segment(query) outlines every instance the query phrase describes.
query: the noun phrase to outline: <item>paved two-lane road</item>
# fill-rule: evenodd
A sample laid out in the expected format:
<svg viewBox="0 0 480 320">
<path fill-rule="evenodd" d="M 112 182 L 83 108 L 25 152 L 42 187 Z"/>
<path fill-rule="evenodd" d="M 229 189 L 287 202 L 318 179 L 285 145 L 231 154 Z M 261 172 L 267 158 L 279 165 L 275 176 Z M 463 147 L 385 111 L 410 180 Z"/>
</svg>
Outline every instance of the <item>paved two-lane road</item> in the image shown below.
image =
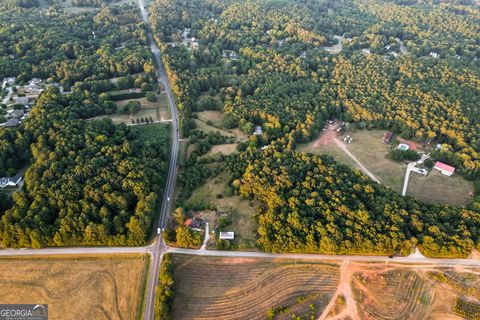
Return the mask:
<svg viewBox="0 0 480 320">
<path fill-rule="evenodd" d="M 171 154 L 167 179 L 161 206 L 159 218 L 154 225 L 155 230 L 164 228 L 170 208 L 170 199 L 172 198 L 177 172 L 177 163 L 179 144 L 179 133 L 178 114 L 174 99 L 168 79 L 160 57 L 160 51 L 154 40 L 151 30 L 148 26 L 148 15 L 145 8 L 143 0 L 137 0 L 143 21 L 147 24 L 147 36 L 150 48 L 155 60 L 156 66 L 157 79 L 159 84 L 163 85 L 166 95 L 167 95 L 172 116 L 172 135 Z M 147 287 L 147 292 L 144 317 L 145 320 L 149 320 L 154 318 L 155 291 L 158 280 L 159 270 L 165 247 L 161 237 L 157 235 L 155 240 L 149 251 L 152 257 L 148 282 Z"/>
</svg>

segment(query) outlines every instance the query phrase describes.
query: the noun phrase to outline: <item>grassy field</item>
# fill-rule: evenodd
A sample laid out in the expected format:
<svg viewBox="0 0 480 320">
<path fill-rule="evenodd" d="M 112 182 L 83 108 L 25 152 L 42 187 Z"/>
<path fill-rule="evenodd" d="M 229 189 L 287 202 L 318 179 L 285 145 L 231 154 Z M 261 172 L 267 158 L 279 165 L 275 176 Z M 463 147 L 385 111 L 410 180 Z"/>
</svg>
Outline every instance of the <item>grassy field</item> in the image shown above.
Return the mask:
<svg viewBox="0 0 480 320">
<path fill-rule="evenodd" d="M 397 192 L 401 192 L 406 168 L 405 164 L 391 160 L 387 156 L 391 146 L 382 142 L 386 131 L 382 130 L 357 130 L 348 134 L 355 140 L 352 144 L 347 144 L 347 147 L 354 156 L 385 185 L 390 187 Z"/>
<path fill-rule="evenodd" d="M 149 102 L 146 98 L 132 99 L 121 100 L 116 102 L 117 107 L 117 111 L 113 114 L 109 115 L 103 115 L 92 118 L 95 119 L 110 118 L 114 124 L 119 124 L 123 123 L 128 124 L 132 124 L 132 120 L 136 122 L 137 119 L 146 118 L 150 119 L 154 121 L 163 121 L 171 119 L 171 114 L 169 108 L 167 107 L 165 94 L 161 94 L 159 97 L 157 102 Z M 132 116 L 123 113 L 122 107 L 130 101 L 136 101 L 140 102 L 141 106 L 140 111 L 136 114 Z"/>
<path fill-rule="evenodd" d="M 346 145 L 347 149 L 374 175 L 385 185 L 398 192 L 401 192 L 406 168 L 405 164 L 391 160 L 387 156 L 391 146 L 383 142 L 385 130 L 356 130 L 346 133 L 353 138 L 353 143 Z M 357 164 L 333 142 L 319 145 L 316 140 L 306 144 L 300 144 L 296 150 L 317 154 L 327 154 L 331 156 L 338 162 L 358 168 Z M 343 138 L 340 135 L 339 139 Z"/>
<path fill-rule="evenodd" d="M 427 177 L 412 173 L 411 174 L 407 191 L 407 195 L 414 197 L 414 198 L 427 203 L 444 203 L 457 206 L 466 205 L 471 199 L 470 194 L 474 192 L 474 186 L 472 182 L 466 180 L 458 174 L 450 177 L 444 175 L 436 170 L 432 170 Z"/>
<path fill-rule="evenodd" d="M 348 155 L 335 144 L 315 146 L 316 141 L 310 141 L 312 142 L 302 144 L 298 144 L 296 150 L 300 152 L 304 152 L 309 153 L 320 155 L 325 154 L 329 155 L 334 158 L 337 162 L 348 165 L 353 167 L 358 168 L 356 162 L 351 159 Z"/>
<path fill-rule="evenodd" d="M 141 319 L 148 269 L 149 259 L 147 255 L 107 255 L 103 256 L 66 256 L 0 258 L 0 302 L 5 303 L 45 303 L 49 305 L 49 319 Z"/>
<path fill-rule="evenodd" d="M 156 123 L 158 124 L 153 124 L 138 126 L 131 126 L 131 130 L 139 134 L 140 138 L 144 140 L 165 140 L 166 138 L 170 139 L 170 125 L 166 124 Z"/>
<path fill-rule="evenodd" d="M 231 144 L 226 144 L 216 145 L 212 146 L 212 147 L 205 156 L 215 155 L 217 153 L 221 153 L 225 155 L 228 155 L 234 153 L 236 150 L 237 144 L 235 143 Z"/>
<path fill-rule="evenodd" d="M 317 263 L 299 263 L 294 261 L 241 258 L 221 258 L 174 255 L 175 270 L 174 274 L 175 282 L 175 298 L 173 306 L 173 314 L 175 319 L 266 319 L 269 308 L 284 306 L 290 309 L 279 317 L 289 319 L 292 312 L 298 316 L 307 314 L 311 303 L 315 304 L 315 317 L 320 316 L 323 307 L 327 304 L 336 288 L 338 281 L 338 266 L 334 265 Z"/>
<path fill-rule="evenodd" d="M 225 191 L 227 188 L 227 178 L 226 173 L 222 173 L 218 176 L 207 180 L 205 184 L 194 190 L 190 198 L 186 200 L 186 205 L 190 207 L 207 207 L 214 208 L 219 212 L 232 219 L 232 224 L 219 231 L 231 231 L 235 232 L 235 241 L 240 248 L 244 248 L 251 249 L 255 248 L 257 224 L 255 218 L 256 208 L 258 204 L 254 201 L 249 201 L 238 196 L 226 196 Z M 214 217 L 209 220 L 212 227 L 216 224 L 219 217 Z"/>
<path fill-rule="evenodd" d="M 197 129 L 206 132 L 212 132 L 219 131 L 223 135 L 229 137 L 235 137 L 240 140 L 244 140 L 248 138 L 248 136 L 237 128 L 233 129 L 226 130 L 221 128 L 222 126 L 222 114 L 218 111 L 204 111 L 196 113 L 199 119 L 194 119 L 197 125 Z M 211 121 L 212 125 L 207 124 L 207 121 Z"/>
</svg>

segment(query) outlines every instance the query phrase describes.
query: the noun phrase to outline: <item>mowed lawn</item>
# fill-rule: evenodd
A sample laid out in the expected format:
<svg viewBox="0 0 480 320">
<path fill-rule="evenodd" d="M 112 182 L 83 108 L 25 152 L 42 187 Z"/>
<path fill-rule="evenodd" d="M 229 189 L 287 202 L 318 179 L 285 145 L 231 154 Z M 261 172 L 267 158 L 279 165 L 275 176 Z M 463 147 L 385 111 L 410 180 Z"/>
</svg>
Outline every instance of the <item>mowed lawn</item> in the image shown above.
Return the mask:
<svg viewBox="0 0 480 320">
<path fill-rule="evenodd" d="M 407 191 L 407 195 L 411 196 L 418 200 L 428 203 L 441 203 L 459 206 L 465 205 L 472 200 L 470 196 L 474 191 L 474 187 L 473 182 L 465 180 L 464 178 L 457 174 L 450 177 L 444 175 L 436 170 L 432 170 L 427 177 L 418 174 L 412 173 L 411 174 Z"/>
<path fill-rule="evenodd" d="M 254 201 L 249 201 L 238 196 L 226 196 L 225 191 L 227 188 L 228 175 L 224 172 L 218 176 L 207 180 L 206 183 L 194 190 L 189 199 L 187 199 L 186 204 L 189 207 L 207 207 L 214 208 L 222 212 L 228 213 L 232 219 L 232 224 L 222 231 L 231 231 L 235 232 L 235 241 L 239 246 L 239 248 L 250 249 L 255 249 L 257 224 L 255 217 L 256 210 L 258 203 Z M 211 221 L 212 227 L 216 223 Z"/>
<path fill-rule="evenodd" d="M 49 319 L 75 320 L 80 319 L 141 319 L 143 303 L 145 295 L 145 285 L 148 275 L 149 256 L 145 255 L 94 255 L 90 256 L 63 256 L 0 258 L 0 303 L 17 304 L 44 304 L 48 304 Z"/>
<path fill-rule="evenodd" d="M 268 309 L 283 306 L 290 308 L 280 317 L 274 319 L 292 319 L 292 314 L 301 315 L 310 315 L 310 303 L 315 305 L 315 320 L 319 317 L 325 307 L 335 291 L 339 281 L 339 267 L 334 264 L 328 264 L 304 262 L 298 262 L 290 260 L 278 260 L 243 258 L 223 258 L 174 255 L 173 259 L 175 266 L 174 276 L 175 284 L 175 296 L 173 306 L 173 319 L 217 319 L 221 320 L 238 319 L 267 319 Z"/>
</svg>

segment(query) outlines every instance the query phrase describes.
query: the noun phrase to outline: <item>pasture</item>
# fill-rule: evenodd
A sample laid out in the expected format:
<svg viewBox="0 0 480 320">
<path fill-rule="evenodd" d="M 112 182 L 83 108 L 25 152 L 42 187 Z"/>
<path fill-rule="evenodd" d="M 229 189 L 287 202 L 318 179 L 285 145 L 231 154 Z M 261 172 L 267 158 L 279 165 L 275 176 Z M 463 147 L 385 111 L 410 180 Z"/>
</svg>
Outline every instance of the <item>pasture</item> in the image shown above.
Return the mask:
<svg viewBox="0 0 480 320">
<path fill-rule="evenodd" d="M 474 193 L 474 187 L 473 182 L 465 180 L 462 176 L 455 174 L 453 176 L 449 177 L 442 174 L 436 170 L 432 170 L 426 177 L 415 173 L 411 173 L 407 191 L 407 195 L 411 196 L 416 199 L 426 203 L 441 203 L 459 206 L 465 205 L 471 201 L 471 197 L 470 195 Z"/>
<path fill-rule="evenodd" d="M 45 303 L 49 305 L 49 319 L 140 319 L 142 315 L 143 302 L 145 294 L 145 286 L 148 274 L 149 257 L 145 255 L 93 255 L 89 256 L 64 256 L 0 258 L 0 302 L 5 303 Z"/>
<path fill-rule="evenodd" d="M 315 304 L 315 316 L 318 317 L 325 306 L 331 298 L 337 286 L 339 267 L 333 264 L 314 263 L 307 262 L 301 263 L 290 260 L 274 260 L 243 258 L 221 258 L 174 255 L 175 270 L 174 274 L 175 282 L 175 297 L 173 305 L 173 311 L 174 319 L 266 319 L 268 310 L 281 306 L 289 308 L 278 317 L 288 319 L 292 318 L 288 314 L 303 315 L 310 314 L 309 304 Z"/>
</svg>

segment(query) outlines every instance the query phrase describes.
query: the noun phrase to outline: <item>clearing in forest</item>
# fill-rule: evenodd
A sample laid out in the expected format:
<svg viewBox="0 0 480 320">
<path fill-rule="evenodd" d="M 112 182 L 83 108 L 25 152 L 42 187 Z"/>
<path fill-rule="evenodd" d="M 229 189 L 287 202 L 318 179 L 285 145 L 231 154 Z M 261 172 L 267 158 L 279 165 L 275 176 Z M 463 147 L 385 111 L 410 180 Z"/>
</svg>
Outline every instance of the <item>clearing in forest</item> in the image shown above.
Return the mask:
<svg viewBox="0 0 480 320">
<path fill-rule="evenodd" d="M 149 256 L 145 255 L 85 255 L 81 256 L 18 257 L 8 258 L 1 257 L 0 262 L 0 299 L 2 303 L 26 304 L 37 303 L 48 303 L 49 319 L 141 319 L 142 308 L 148 271 Z"/>
<path fill-rule="evenodd" d="M 215 226 L 220 224 L 220 219 L 224 219 L 224 221 L 228 221 L 223 229 L 217 231 L 231 231 L 235 232 L 235 242 L 240 249 L 255 249 L 257 224 L 255 216 L 258 204 L 256 201 L 250 201 L 242 198 L 241 196 L 228 194 L 226 191 L 228 187 L 227 183 L 228 179 L 226 172 L 222 172 L 215 177 L 210 178 L 202 185 L 194 190 L 192 194 L 186 201 L 186 207 L 191 208 L 196 211 L 197 208 L 209 208 L 214 210 L 217 214 L 209 218 L 211 229 L 213 232 Z M 211 235 L 212 238 L 216 235 Z"/>
</svg>

